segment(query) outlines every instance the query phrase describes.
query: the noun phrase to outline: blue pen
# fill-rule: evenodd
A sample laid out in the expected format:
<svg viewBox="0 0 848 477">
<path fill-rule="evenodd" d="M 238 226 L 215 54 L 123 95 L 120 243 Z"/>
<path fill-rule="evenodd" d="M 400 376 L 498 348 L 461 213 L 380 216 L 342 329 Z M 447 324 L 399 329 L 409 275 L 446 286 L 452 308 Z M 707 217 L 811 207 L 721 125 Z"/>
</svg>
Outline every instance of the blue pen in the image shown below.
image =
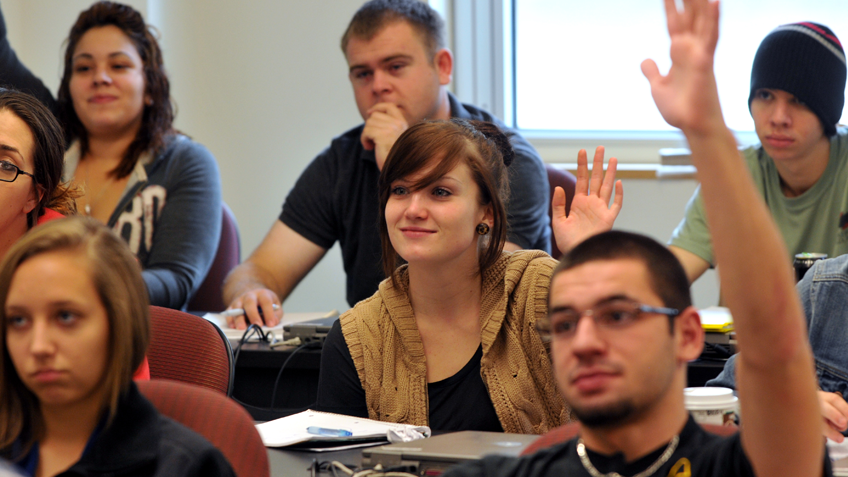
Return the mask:
<svg viewBox="0 0 848 477">
<path fill-rule="evenodd" d="M 347 437 L 352 436 L 352 432 L 342 429 L 336 429 L 324 428 L 315 426 L 311 426 L 307 428 L 307 433 L 320 436 L 337 437 Z"/>
</svg>

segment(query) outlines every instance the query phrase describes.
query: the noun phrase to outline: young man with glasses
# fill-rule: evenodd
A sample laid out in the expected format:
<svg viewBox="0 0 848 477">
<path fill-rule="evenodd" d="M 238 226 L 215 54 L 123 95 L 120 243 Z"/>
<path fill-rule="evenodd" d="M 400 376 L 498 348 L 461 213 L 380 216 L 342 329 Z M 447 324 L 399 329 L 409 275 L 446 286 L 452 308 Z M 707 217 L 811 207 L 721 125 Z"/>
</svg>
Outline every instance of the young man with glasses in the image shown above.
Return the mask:
<svg viewBox="0 0 848 477">
<path fill-rule="evenodd" d="M 697 312 L 691 305 L 687 279 L 681 264 L 658 242 L 636 235 L 613 231 L 590 238 L 570 251 L 553 274 L 549 302 L 549 321 L 540 327 L 550 332 L 555 379 L 581 425 L 578 438 L 520 459 L 488 458 L 444 475 L 450 477 L 479 475 L 496 476 L 793 476 L 831 475 L 824 451 L 812 356 L 805 335 L 804 322 L 790 267 L 785 264 L 786 248 L 737 151 L 734 137 L 724 123 L 713 74 L 713 58 L 718 37 L 718 1 L 687 0 L 679 12 L 674 0 L 665 0 L 672 64 L 667 76 L 660 74 L 654 61 L 645 61 L 641 68 L 650 82 L 655 103 L 667 122 L 683 131 L 691 147 L 716 252 L 722 263 L 727 302 L 736 319 L 740 407 L 744 424 L 738 434 L 725 438 L 708 434 L 695 423 L 684 407 L 687 363 L 699 355 L 703 346 L 703 332 Z"/>
</svg>

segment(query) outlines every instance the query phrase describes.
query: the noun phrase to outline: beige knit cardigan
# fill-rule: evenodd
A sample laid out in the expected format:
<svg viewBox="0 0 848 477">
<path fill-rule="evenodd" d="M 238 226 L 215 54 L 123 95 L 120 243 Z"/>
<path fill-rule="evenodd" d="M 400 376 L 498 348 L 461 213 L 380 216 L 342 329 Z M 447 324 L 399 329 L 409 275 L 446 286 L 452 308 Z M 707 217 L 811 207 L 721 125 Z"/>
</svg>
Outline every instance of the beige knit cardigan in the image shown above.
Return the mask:
<svg viewBox="0 0 848 477">
<path fill-rule="evenodd" d="M 555 385 L 548 350 L 542 342 L 534 326 L 536 320 L 547 314 L 547 298 L 552 270 L 557 262 L 545 253 L 538 251 L 521 251 L 512 253 L 505 252 L 483 278 L 480 316 L 482 347 L 481 373 L 504 432 L 541 434 L 570 420 L 570 413 Z M 399 288 L 394 287 L 391 279 L 384 279 L 375 295 L 361 302 L 340 317 L 342 331 L 366 395 L 366 402 L 370 419 L 419 425 L 428 425 L 429 410 L 424 349 L 407 292 L 409 280 L 406 265 L 396 271 Z"/>
</svg>

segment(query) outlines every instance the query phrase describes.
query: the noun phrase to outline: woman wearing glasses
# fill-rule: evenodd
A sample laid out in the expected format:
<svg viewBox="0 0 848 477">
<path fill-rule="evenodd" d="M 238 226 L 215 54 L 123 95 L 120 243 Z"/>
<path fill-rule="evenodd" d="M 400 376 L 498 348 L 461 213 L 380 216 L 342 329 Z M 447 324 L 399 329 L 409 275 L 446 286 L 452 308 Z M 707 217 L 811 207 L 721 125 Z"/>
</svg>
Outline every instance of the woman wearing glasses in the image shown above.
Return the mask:
<svg viewBox="0 0 848 477">
<path fill-rule="evenodd" d="M 492 124 L 458 119 L 418 123 L 401 135 L 388 156 L 380 176 L 381 234 L 386 278 L 376 294 L 343 315 L 327 337 L 322 356 L 317 405 L 319 409 L 382 420 L 428 426 L 438 430 L 482 430 L 540 434 L 569 420 L 569 413 L 555 387 L 547 348 L 533 325 L 546 315 L 550 275 L 557 262 L 542 251 L 504 252 L 508 169 L 513 153 L 507 138 Z M 565 216 L 565 193 L 558 188 L 553 199 L 554 231 L 559 249 L 567 250 L 587 236 L 610 228 L 622 205 L 621 183 L 613 184 L 616 160 L 610 159 L 610 171 L 602 180 L 603 148 L 597 148 L 590 187 L 585 150 L 580 152 L 577 189 L 569 217 Z M 607 206 L 615 188 L 614 206 Z M 407 262 L 396 269 L 399 259 Z"/>
<path fill-rule="evenodd" d="M 0 83 L 11 84 L 42 99 L 55 113 L 64 127 L 66 144 L 64 179 L 82 190 L 84 194 L 77 200 L 79 211 L 105 223 L 125 240 L 142 265 L 145 284 L 152 304 L 180 309 L 185 306 L 206 275 L 216 252 L 221 226 L 221 184 L 216 161 L 205 148 L 175 131 L 172 124 L 174 115 L 160 47 L 140 14 L 129 6 L 108 2 L 97 2 L 81 14 L 71 29 L 64 56 L 65 62 L 57 100 L 18 60 L 6 38 L 5 24 L 0 14 Z"/>
<path fill-rule="evenodd" d="M 38 223 L 70 213 L 74 210 L 74 193 L 61 183 L 63 152 L 63 140 L 61 127 L 48 109 L 32 96 L 16 91 L 0 87 L 0 260 L 10 247 L 16 242 L 32 227 Z"/>
</svg>

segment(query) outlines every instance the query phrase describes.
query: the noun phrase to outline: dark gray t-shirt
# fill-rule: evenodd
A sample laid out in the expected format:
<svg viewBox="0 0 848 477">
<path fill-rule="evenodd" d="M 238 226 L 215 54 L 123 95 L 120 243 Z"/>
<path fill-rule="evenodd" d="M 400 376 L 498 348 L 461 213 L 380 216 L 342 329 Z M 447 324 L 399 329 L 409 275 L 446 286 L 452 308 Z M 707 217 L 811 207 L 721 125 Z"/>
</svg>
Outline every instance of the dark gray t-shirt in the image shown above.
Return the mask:
<svg viewBox="0 0 848 477">
<path fill-rule="evenodd" d="M 360 137 L 364 126 L 361 125 L 335 138 L 328 147 L 314 159 L 302 174 L 285 200 L 279 220 L 299 234 L 322 248 L 329 249 L 338 240 L 342 250 L 344 269 L 347 275 L 347 301 L 352 306 L 376 292 L 379 284 L 385 277 L 382 270 L 378 217 L 379 213 L 378 180 L 380 174 L 373 151 L 367 151 L 361 146 Z M 473 106 L 461 103 L 449 93 L 452 117 L 489 121 L 501 127 L 511 140 L 516 156 L 509 169 L 510 198 L 507 208 L 509 225 L 507 240 L 527 249 L 537 249 L 550 252 L 551 234 L 548 212 L 550 193 L 546 170 L 537 153 L 527 141 L 490 114 Z"/>
</svg>

